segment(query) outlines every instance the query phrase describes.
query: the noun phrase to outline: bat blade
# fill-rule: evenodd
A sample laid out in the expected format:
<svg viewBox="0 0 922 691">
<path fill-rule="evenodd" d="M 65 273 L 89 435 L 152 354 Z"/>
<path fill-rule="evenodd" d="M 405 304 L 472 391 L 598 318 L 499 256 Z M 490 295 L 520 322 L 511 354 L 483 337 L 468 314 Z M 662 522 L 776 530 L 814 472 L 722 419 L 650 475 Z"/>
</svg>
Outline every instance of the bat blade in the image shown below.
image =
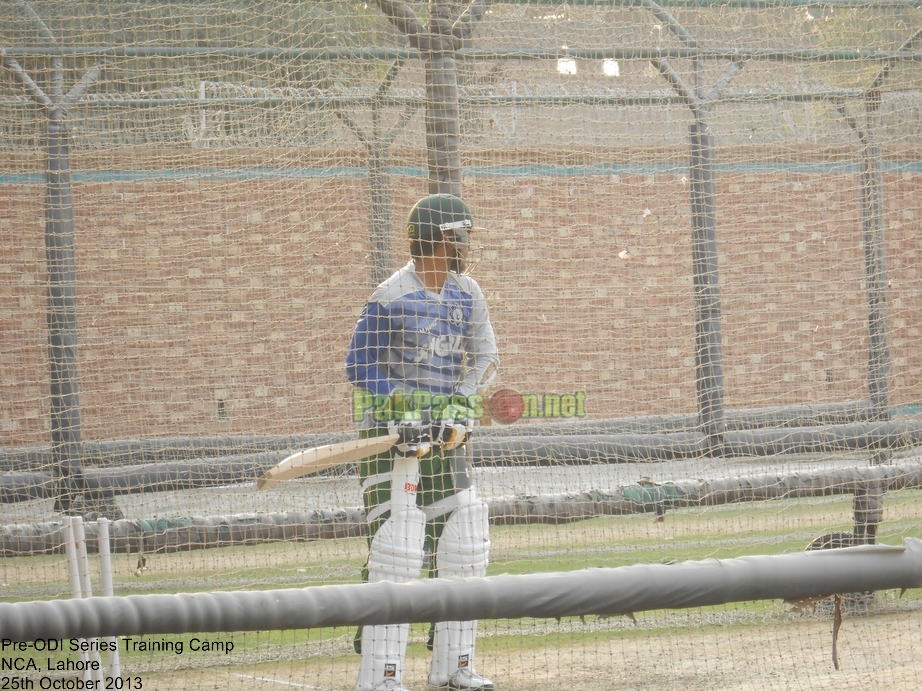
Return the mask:
<svg viewBox="0 0 922 691">
<path fill-rule="evenodd" d="M 289 456 L 258 479 L 256 488 L 263 489 L 281 481 L 293 479 L 364 459 L 388 450 L 398 441 L 399 436 L 395 434 L 384 436 L 372 437 L 331 444 L 301 451 Z"/>
</svg>

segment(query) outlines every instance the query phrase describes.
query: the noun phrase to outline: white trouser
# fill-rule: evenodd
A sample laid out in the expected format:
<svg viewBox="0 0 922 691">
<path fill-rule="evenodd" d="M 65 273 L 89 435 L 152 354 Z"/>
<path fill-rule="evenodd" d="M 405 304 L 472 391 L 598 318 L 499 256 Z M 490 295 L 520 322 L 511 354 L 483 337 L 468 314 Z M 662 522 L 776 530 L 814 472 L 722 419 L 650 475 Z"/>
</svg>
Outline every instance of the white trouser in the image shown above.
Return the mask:
<svg viewBox="0 0 922 691">
<path fill-rule="evenodd" d="M 371 542 L 368 569 L 368 582 L 385 581 L 401 583 L 419 578 L 423 559 L 426 517 L 416 506 L 416 493 L 419 480 L 418 458 L 396 458 L 391 476 L 390 516 L 380 527 Z M 393 679 L 398 686 L 402 681 L 409 630 L 409 624 L 363 626 L 361 638 L 362 657 L 356 691 L 371 691 L 387 679 Z"/>
<path fill-rule="evenodd" d="M 436 559 L 439 577 L 485 577 L 489 556 L 489 508 L 484 502 L 478 501 L 474 489 L 466 489 L 456 494 L 458 506 L 447 519 L 437 546 Z M 443 686 L 458 669 L 466 669 L 474 674 L 474 662 L 477 621 L 436 622 L 433 643 L 433 655 L 428 682 L 435 686 Z"/>
</svg>

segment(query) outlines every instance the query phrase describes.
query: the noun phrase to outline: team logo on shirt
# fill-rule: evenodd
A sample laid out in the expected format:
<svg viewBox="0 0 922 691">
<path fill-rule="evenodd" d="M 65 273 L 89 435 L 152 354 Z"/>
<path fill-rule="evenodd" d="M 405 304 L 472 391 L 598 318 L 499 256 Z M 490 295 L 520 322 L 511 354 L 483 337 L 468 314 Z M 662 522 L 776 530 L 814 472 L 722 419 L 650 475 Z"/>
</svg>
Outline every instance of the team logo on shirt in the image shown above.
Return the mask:
<svg viewBox="0 0 922 691">
<path fill-rule="evenodd" d="M 450 323 L 454 325 L 458 325 L 463 322 L 464 314 L 463 309 L 459 306 L 454 306 L 450 311 L 449 315 L 449 319 Z"/>
</svg>

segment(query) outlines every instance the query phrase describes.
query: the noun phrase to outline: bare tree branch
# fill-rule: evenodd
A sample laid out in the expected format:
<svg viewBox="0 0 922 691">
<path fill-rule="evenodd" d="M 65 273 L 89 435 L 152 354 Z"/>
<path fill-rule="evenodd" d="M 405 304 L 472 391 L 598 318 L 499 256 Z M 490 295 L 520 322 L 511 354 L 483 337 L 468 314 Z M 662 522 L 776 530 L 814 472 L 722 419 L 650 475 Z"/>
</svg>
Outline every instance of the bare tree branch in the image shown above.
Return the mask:
<svg viewBox="0 0 922 691">
<path fill-rule="evenodd" d="M 433 38 L 438 37 L 442 39 L 449 38 L 449 44 L 445 46 L 441 46 L 442 50 L 455 48 L 453 34 L 452 36 L 453 24 L 451 14 L 452 10 L 446 1 L 431 0 L 429 4 L 429 13 L 428 32 Z"/>
<path fill-rule="evenodd" d="M 403 64 L 404 60 L 401 58 L 392 63 L 388 71 L 375 93 L 375 99 L 379 100 L 385 97 L 398 73 L 400 68 Z"/>
<path fill-rule="evenodd" d="M 487 9 L 492 4 L 492 0 L 471 0 L 471 2 L 454 23 L 452 27 L 452 31 L 453 35 L 462 40 L 469 40 L 472 34 L 474 25 L 481 20 Z"/>
<path fill-rule="evenodd" d="M 866 93 L 866 98 L 876 104 L 879 104 L 880 98 L 880 90 L 896 63 L 896 59 L 890 59 L 885 64 L 872 83 Z M 900 48 L 900 51 L 910 50 L 914 49 L 917 43 L 922 42 L 922 29 L 918 29 Z"/>
<path fill-rule="evenodd" d="M 641 5 L 653 13 L 657 19 L 665 24 L 672 34 L 682 41 L 689 47 L 697 47 L 697 43 L 694 37 L 671 15 L 661 7 L 653 0 L 641 0 Z"/>
<path fill-rule="evenodd" d="M 369 140 L 366 133 L 364 131 L 347 113 L 335 107 L 334 113 L 353 132 L 361 144 L 362 143 L 365 147 L 369 146 Z"/>
<path fill-rule="evenodd" d="M 50 98 L 56 103 L 61 103 L 64 97 L 63 88 L 64 77 L 63 76 L 63 59 L 58 55 L 51 57 L 51 64 L 52 68 L 50 82 L 51 82 L 50 91 Z"/>
<path fill-rule="evenodd" d="M 38 25 L 40 34 L 47 41 L 52 45 L 58 45 L 52 33 L 47 26 L 31 6 L 24 0 L 16 0 L 27 16 Z"/>
<path fill-rule="evenodd" d="M 405 34 L 413 47 L 420 48 L 420 37 L 427 33 L 426 28 L 418 19 L 408 3 L 397 0 L 377 0 L 378 6 L 392 24 Z"/>
<path fill-rule="evenodd" d="M 97 81 L 104 66 L 109 62 L 107 58 L 101 58 L 91 69 L 87 71 L 78 83 L 74 85 L 62 101 L 62 107 L 66 110 L 82 97 L 90 86 Z"/>
<path fill-rule="evenodd" d="M 2 59 L 3 66 L 11 71 L 15 79 L 23 85 L 27 93 L 40 105 L 47 108 L 53 108 L 55 104 L 31 78 L 23 69 L 15 59 L 4 55 Z"/>
<path fill-rule="evenodd" d="M 449 3 L 430 0 L 428 20 L 425 26 L 421 24 L 407 3 L 396 0 L 377 0 L 378 7 L 388 18 L 390 22 L 404 32 L 412 46 L 419 50 L 425 62 L 426 96 L 426 144 L 428 159 L 430 193 L 449 192 L 460 196 L 462 182 L 459 147 L 460 125 L 455 55 L 466 35 L 470 36 L 471 26 L 484 15 L 489 0 L 471 0 L 467 8 L 457 20 L 452 21 L 452 9 Z M 403 123 L 410 117 L 412 111 L 405 111 Z"/>
<path fill-rule="evenodd" d="M 672 67 L 666 59 L 658 59 L 651 62 L 664 78 L 671 84 L 678 95 L 691 109 L 697 117 L 701 108 L 701 101 L 689 87 L 685 83 L 681 77 Z"/>
<path fill-rule="evenodd" d="M 844 99 L 838 97 L 835 102 L 837 108 L 847 123 L 856 134 L 863 145 L 866 144 L 866 133 L 862 127 L 859 124 L 854 116 L 849 115 L 845 105 Z"/>
<path fill-rule="evenodd" d="M 708 94 L 709 99 L 713 100 L 720 96 L 738 72 L 743 68 L 743 60 L 737 59 L 730 64 L 718 80 L 714 88 Z"/>
<path fill-rule="evenodd" d="M 414 115 L 418 109 L 420 104 L 416 103 L 411 103 L 406 106 L 401 114 L 395 122 L 393 126 L 385 135 L 383 139 L 383 144 L 388 147 L 394 140 L 398 134 Z"/>
</svg>

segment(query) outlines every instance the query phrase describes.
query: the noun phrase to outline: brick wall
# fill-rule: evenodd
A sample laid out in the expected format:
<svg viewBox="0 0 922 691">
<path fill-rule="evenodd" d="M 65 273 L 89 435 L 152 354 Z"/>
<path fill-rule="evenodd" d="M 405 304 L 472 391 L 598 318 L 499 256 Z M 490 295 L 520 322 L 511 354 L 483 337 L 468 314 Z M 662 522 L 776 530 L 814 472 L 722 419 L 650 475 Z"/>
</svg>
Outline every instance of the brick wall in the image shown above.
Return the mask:
<svg viewBox="0 0 922 691">
<path fill-rule="evenodd" d="M 233 168 L 169 169 L 146 180 L 103 174 L 105 166 L 95 161 L 96 175 L 75 182 L 80 401 L 85 440 L 174 435 L 297 433 L 349 429 L 349 389 L 342 366 L 349 335 L 370 289 L 367 184 L 361 177 L 255 176 L 238 172 L 279 167 L 278 159 L 253 157 Z M 465 197 L 475 211 L 482 259 L 474 272 L 488 295 L 504 364 L 498 385 L 530 393 L 586 391 L 590 417 L 695 412 L 694 338 L 688 181 L 682 175 L 483 175 L 465 179 Z M 727 407 L 738 408 L 853 400 L 866 393 L 867 332 L 858 175 L 728 172 L 718 174 L 718 231 Z M 47 443 L 49 436 L 42 184 L 7 183 L 0 192 L 0 446 Z M 922 402 L 920 338 L 922 174 L 896 172 L 885 176 L 894 405 Z M 423 178 L 395 177 L 395 255 L 402 265 L 406 251 L 400 220 L 425 187 Z M 151 171 L 155 158 L 140 158 L 135 170 Z M 40 171 L 35 161 L 20 165 Z"/>
</svg>

